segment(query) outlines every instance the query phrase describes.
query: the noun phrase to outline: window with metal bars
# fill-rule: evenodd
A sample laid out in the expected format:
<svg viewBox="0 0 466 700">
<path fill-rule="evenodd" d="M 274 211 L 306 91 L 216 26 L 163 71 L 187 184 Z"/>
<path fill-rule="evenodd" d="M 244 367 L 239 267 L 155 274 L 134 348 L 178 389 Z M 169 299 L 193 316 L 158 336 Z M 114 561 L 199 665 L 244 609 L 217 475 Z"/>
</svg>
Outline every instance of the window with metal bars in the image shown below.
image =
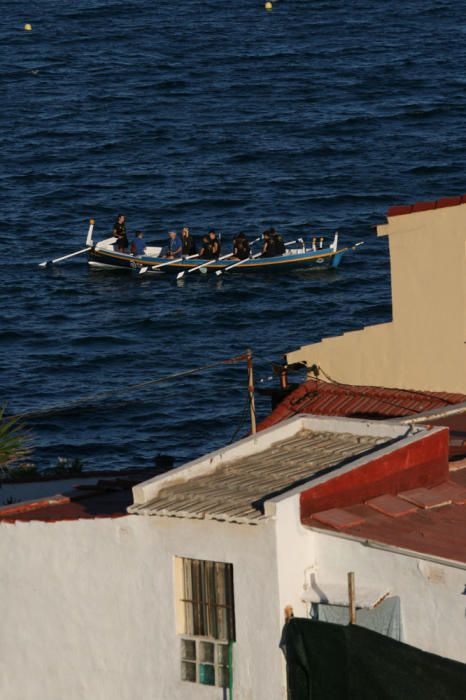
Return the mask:
<svg viewBox="0 0 466 700">
<path fill-rule="evenodd" d="M 235 641 L 234 595 L 233 584 L 233 564 L 184 558 L 182 558 L 182 581 L 183 587 L 181 600 L 184 610 L 184 634 L 192 636 L 200 636 L 218 640 Z"/>
</svg>

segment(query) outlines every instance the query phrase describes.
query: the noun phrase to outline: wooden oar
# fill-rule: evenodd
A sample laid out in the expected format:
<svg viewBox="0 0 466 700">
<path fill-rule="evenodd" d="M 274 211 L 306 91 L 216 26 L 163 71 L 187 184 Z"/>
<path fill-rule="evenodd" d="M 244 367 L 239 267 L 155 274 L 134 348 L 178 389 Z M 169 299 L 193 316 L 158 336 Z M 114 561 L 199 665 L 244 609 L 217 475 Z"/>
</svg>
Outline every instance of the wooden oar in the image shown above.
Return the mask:
<svg viewBox="0 0 466 700">
<path fill-rule="evenodd" d="M 202 269 L 207 267 L 208 266 L 217 262 L 225 259 L 231 257 L 232 253 L 229 253 L 225 255 L 218 258 L 211 259 L 204 263 L 196 267 L 187 270 L 188 274 Z M 184 275 L 186 271 L 182 271 L 177 274 L 177 279 L 181 279 Z"/>
<path fill-rule="evenodd" d="M 39 267 L 47 267 L 52 265 L 56 263 L 70 258 L 84 253 L 92 249 L 90 248 L 92 247 L 87 247 L 85 248 L 80 250 L 64 256 L 54 259 L 42 262 L 39 265 Z"/>
<path fill-rule="evenodd" d="M 152 267 L 148 266 L 141 267 L 138 274 L 145 274 L 150 268 L 151 272 L 153 271 L 159 269 L 165 266 L 191 259 L 199 257 L 199 254 L 195 254 L 184 258 L 183 257 L 171 260 L 157 265 Z"/>
<path fill-rule="evenodd" d="M 262 252 L 259 253 L 245 259 L 228 266 L 221 270 L 216 271 L 216 275 L 219 276 L 225 272 L 245 263 L 249 260 L 252 260 L 257 258 L 261 256 Z M 287 242 L 283 245 L 287 246 L 292 244 L 296 242 L 297 241 L 289 241 L 291 242 Z"/>
<path fill-rule="evenodd" d="M 219 276 L 223 274 L 223 272 L 225 272 L 245 263 L 250 260 L 256 259 L 262 255 L 262 251 L 250 257 L 246 258 L 226 267 L 222 270 L 217 270 L 215 275 Z"/>
<path fill-rule="evenodd" d="M 262 239 L 262 236 L 259 236 L 250 243 L 250 247 L 256 243 Z M 252 256 L 249 257 L 244 260 L 240 261 L 241 265 L 245 260 L 255 258 L 262 254 L 260 252 L 258 255 Z M 221 270 L 217 271 L 216 272 L 217 277 L 218 276 L 222 274 Z M 229 266 L 225 269 L 230 269 L 230 267 L 236 266 L 238 263 L 233 264 L 235 265 Z"/>
<path fill-rule="evenodd" d="M 204 268 L 216 261 L 225 259 L 231 257 L 231 253 L 217 259 L 213 259 L 208 261 L 197 267 L 190 269 L 186 271 L 182 271 L 177 275 L 177 279 L 181 279 L 186 272 L 190 273 Z M 262 237 L 260 236 L 251 242 L 250 246 L 259 241 Z M 142 270 L 146 271 L 143 267 L 140 272 L 142 275 Z M 199 257 L 198 255 L 192 257 Z M 155 267 L 151 269 L 156 269 Z"/>
</svg>

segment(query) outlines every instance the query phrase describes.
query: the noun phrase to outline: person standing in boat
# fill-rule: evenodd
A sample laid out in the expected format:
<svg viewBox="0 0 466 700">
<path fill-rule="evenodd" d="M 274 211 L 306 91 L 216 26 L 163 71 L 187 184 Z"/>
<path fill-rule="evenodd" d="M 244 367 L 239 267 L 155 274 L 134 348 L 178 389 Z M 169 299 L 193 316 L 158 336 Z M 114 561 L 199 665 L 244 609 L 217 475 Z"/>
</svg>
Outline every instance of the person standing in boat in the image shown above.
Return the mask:
<svg viewBox="0 0 466 700">
<path fill-rule="evenodd" d="M 170 258 L 174 258 L 180 256 L 182 252 L 182 243 L 180 239 L 175 231 L 170 231 L 168 235 L 168 242 L 167 251 L 165 257 Z"/>
<path fill-rule="evenodd" d="M 233 243 L 233 257 L 237 259 L 242 260 L 249 258 L 250 254 L 250 245 L 245 235 L 242 231 L 234 238 Z"/>
<path fill-rule="evenodd" d="M 193 238 L 190 234 L 189 228 L 185 226 L 182 230 L 181 238 L 182 244 L 182 254 L 186 256 L 194 255 L 196 252 L 196 246 L 195 242 Z"/>
<path fill-rule="evenodd" d="M 112 233 L 113 237 L 117 238 L 115 245 L 115 249 L 120 252 L 126 252 L 129 244 L 126 232 L 126 222 L 125 215 L 119 214 L 117 217 L 113 227 Z"/>
<path fill-rule="evenodd" d="M 131 245 L 131 253 L 137 257 L 144 255 L 146 251 L 146 247 L 145 243 L 143 239 L 143 233 L 140 231 L 135 231 L 135 238 Z"/>
</svg>

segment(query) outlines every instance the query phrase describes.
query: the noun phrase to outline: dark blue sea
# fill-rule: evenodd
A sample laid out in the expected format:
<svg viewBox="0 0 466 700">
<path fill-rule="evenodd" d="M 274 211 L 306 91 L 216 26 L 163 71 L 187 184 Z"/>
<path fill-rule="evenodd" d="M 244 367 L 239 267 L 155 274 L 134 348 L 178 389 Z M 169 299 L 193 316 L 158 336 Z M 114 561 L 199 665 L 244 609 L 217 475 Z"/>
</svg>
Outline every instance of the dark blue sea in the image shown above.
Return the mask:
<svg viewBox="0 0 466 700">
<path fill-rule="evenodd" d="M 10 414 L 39 411 L 87 398 L 77 409 L 28 418 L 38 467 L 52 467 L 59 456 L 82 459 L 87 469 L 150 465 L 158 452 L 173 454 L 179 463 L 222 445 L 245 432 L 246 378 L 244 365 L 226 366 L 145 389 L 129 390 L 132 385 L 236 355 L 252 347 L 258 387 L 273 386 L 271 361 L 280 361 L 282 353 L 321 338 L 391 319 L 387 240 L 376 238 L 373 225 L 384 221 L 388 206 L 465 192 L 466 64 L 466 20 L 462 3 L 417 1 L 279 0 L 268 13 L 258 1 L 135 0 L 3 1 L 0 31 L 1 140 L 0 209 L 2 219 L 0 365 L 0 398 Z M 214 226 L 226 241 L 241 229 L 253 238 L 272 224 L 287 238 L 340 231 L 342 243 L 367 241 L 333 273 L 297 273 L 284 276 L 191 276 L 180 285 L 170 276 L 145 276 L 90 270 L 81 258 L 44 271 L 37 263 L 83 247 L 90 216 L 96 219 L 95 237 L 108 237 L 116 213 L 125 212 L 130 233 L 140 228 L 149 242 L 164 238 L 168 230 L 188 225 L 197 236 Z M 257 397 L 257 411 L 261 417 L 269 411 L 269 399 Z M 92 398 L 101 392 L 110 392 L 104 400 Z"/>
</svg>

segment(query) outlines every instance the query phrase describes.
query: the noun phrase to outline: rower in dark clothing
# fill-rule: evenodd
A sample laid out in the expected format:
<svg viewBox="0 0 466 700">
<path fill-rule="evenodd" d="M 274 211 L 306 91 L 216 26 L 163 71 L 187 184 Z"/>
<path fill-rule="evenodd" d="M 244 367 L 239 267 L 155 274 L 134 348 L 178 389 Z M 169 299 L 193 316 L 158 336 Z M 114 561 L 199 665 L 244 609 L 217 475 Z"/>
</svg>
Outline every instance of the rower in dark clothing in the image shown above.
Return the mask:
<svg viewBox="0 0 466 700">
<path fill-rule="evenodd" d="M 182 245 L 182 255 L 190 256 L 196 253 L 196 246 L 195 242 L 193 238 L 190 234 L 188 226 L 182 229 L 182 239 L 181 237 Z"/>
<path fill-rule="evenodd" d="M 286 251 L 285 242 L 284 244 L 283 237 L 273 228 L 270 229 L 270 234 L 273 244 L 274 255 L 277 256 L 283 255 Z"/>
<path fill-rule="evenodd" d="M 199 257 L 203 259 L 210 259 L 210 252 L 211 254 L 210 247 L 210 240 L 208 235 L 204 235 L 202 238 L 201 247 L 199 253 Z"/>
<path fill-rule="evenodd" d="M 249 258 L 250 254 L 250 246 L 245 234 L 241 232 L 234 238 L 233 243 L 233 257 L 242 260 Z"/>
<path fill-rule="evenodd" d="M 214 229 L 210 230 L 208 235 L 209 237 L 209 242 L 211 258 L 219 258 L 221 250 L 221 245 L 216 233 Z"/>
<path fill-rule="evenodd" d="M 115 244 L 115 249 L 120 252 L 126 252 L 128 247 L 129 243 L 127 236 L 126 231 L 125 215 L 119 214 L 117 217 L 113 227 L 112 233 L 113 237 L 117 239 Z"/>
<path fill-rule="evenodd" d="M 261 257 L 273 257 L 275 254 L 275 247 L 273 238 L 269 230 L 266 230 L 263 234 L 263 238 L 264 240 Z"/>
<path fill-rule="evenodd" d="M 217 259 L 220 254 L 220 243 L 214 230 L 211 230 L 208 235 L 204 236 L 203 235 L 201 248 L 199 254 L 200 258 L 207 259 Z"/>
</svg>

